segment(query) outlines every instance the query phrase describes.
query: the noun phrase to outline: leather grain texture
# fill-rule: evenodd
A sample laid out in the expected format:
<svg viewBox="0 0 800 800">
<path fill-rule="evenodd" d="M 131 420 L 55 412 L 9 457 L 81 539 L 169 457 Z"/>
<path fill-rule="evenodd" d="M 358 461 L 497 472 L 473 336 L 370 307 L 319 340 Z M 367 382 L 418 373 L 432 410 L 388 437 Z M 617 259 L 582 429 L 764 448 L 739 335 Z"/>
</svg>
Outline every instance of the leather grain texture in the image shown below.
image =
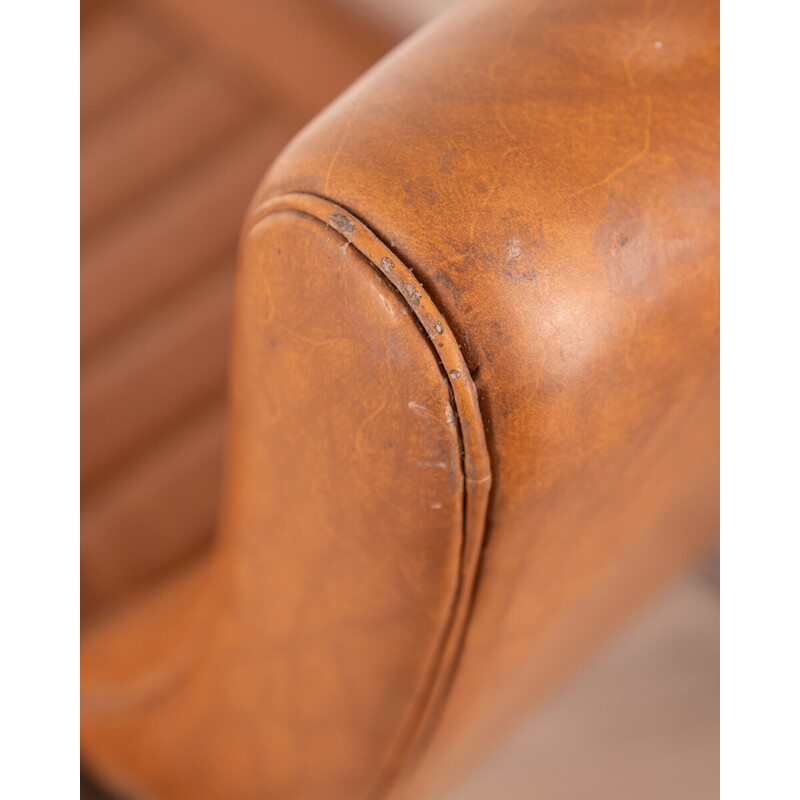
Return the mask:
<svg viewBox="0 0 800 800">
<path fill-rule="evenodd" d="M 131 620 L 95 627 L 84 646 L 84 743 L 101 771 L 131 771 L 144 791 L 160 796 L 211 797 L 254 796 L 267 785 L 275 796 L 358 796 L 372 789 L 430 691 L 459 597 L 465 508 L 462 439 L 447 372 L 406 301 L 365 258 L 325 221 L 300 214 L 289 205 L 261 218 L 244 240 L 235 319 L 226 515 L 215 577 L 195 582 L 198 591 L 165 594 L 157 609 L 131 612 Z M 165 758 L 161 743 L 169 731 L 170 753 L 183 753 L 188 759 Z M 257 708 L 257 730 L 248 715 Z M 264 746 L 274 756 L 261 758 Z"/>
<path fill-rule="evenodd" d="M 715 539 L 718 519 L 718 11 L 715 3 L 483 0 L 456 9 L 397 48 L 297 136 L 263 180 L 245 224 L 236 294 L 227 471 L 222 537 L 208 577 L 189 590 L 152 599 L 153 607 L 89 633 L 87 685 L 84 736 L 87 758 L 115 784 L 163 798 L 238 798 L 435 797 L 510 724 L 586 655 L 621 618 Z M 137 668 L 103 655 L 136 636 Z M 156 620 L 195 619 L 165 635 Z"/>
<path fill-rule="evenodd" d="M 492 465 L 493 485 L 481 572 L 464 648 L 443 718 L 411 785 L 419 790 L 479 755 L 494 731 L 563 674 L 636 598 L 645 596 L 716 536 L 718 507 L 718 10 L 715 3 L 568 0 L 535 4 L 510 1 L 464 5 L 400 46 L 295 138 L 266 178 L 256 199 L 301 190 L 326 196 L 357 213 L 413 267 L 453 328 L 477 387 Z"/>
</svg>

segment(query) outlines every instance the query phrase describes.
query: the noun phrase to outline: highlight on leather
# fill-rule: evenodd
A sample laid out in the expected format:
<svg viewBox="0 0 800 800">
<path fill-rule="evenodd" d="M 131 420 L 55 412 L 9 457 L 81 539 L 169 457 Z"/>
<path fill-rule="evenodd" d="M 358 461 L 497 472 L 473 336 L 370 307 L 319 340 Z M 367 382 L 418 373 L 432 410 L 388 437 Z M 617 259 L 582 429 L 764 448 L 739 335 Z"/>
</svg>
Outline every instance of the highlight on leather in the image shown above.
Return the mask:
<svg viewBox="0 0 800 800">
<path fill-rule="evenodd" d="M 477 0 L 454 9 L 399 47 L 296 135 L 264 177 L 246 219 L 235 288 L 223 503 L 214 555 L 192 579 L 187 559 L 148 590 L 129 595 L 132 606 L 86 626 L 84 748 L 86 759 L 112 786 L 172 800 L 229 800 L 254 797 L 439 800 L 640 604 L 707 549 L 718 533 L 719 250 L 718 5 L 711 1 Z M 184 266 L 228 230 L 235 192 L 218 194 L 221 216 L 192 234 L 197 188 L 184 183 L 170 198 Z M 273 153 L 276 137 L 255 126 L 208 178 L 214 186 L 255 182 L 259 153 Z M 121 308 L 143 295 L 160 296 L 170 257 L 167 232 L 151 220 L 145 285 L 130 292 L 115 278 L 111 301 Z M 217 405 L 201 443 L 183 447 L 179 473 L 216 453 L 223 418 Z M 156 425 L 167 410 L 140 406 L 138 424 L 114 429 L 120 449 Z M 246 61 L 272 57 L 253 26 L 247 34 Z M 154 328 L 132 354 L 158 351 L 166 325 Z M 150 484 L 131 474 L 123 500 L 137 499 Z M 120 516 L 109 499 L 95 528 Z M 175 545 L 146 564 L 174 562 Z M 112 271 L 118 277 L 137 261 L 129 254 Z M 99 437 L 97 464 L 109 444 Z"/>
</svg>

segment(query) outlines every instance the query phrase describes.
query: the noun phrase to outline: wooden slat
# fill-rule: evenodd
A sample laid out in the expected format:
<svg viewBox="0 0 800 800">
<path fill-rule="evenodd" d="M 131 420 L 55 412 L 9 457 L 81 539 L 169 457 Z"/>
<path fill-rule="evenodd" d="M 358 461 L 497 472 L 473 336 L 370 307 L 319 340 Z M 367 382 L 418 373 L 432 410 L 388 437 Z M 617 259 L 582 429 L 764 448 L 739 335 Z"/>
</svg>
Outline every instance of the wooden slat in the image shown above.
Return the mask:
<svg viewBox="0 0 800 800">
<path fill-rule="evenodd" d="M 167 64 L 174 55 L 162 40 L 145 27 L 118 2 L 94 10 L 81 27 L 81 125 L 87 125 L 109 105 Z"/>
<path fill-rule="evenodd" d="M 177 34 L 201 50 L 212 53 L 229 64 L 270 95 L 277 95 L 288 107 L 295 108 L 307 119 L 332 100 L 393 46 L 397 41 L 384 30 L 362 17 L 333 3 L 319 0 L 228 0 L 222 5 L 218 0 L 135 0 L 137 7 L 149 11 L 154 19 L 167 22 Z"/>
<path fill-rule="evenodd" d="M 212 396 L 222 397 L 225 385 L 233 295 L 234 268 L 231 262 L 222 264 L 155 314 L 146 318 L 118 342 L 84 366 L 81 384 L 81 479 L 84 487 L 149 441 L 153 441 L 171 424 Z"/>
<path fill-rule="evenodd" d="M 149 451 L 105 488 L 82 503 L 81 528 L 81 592 L 82 616 L 87 616 L 124 595 L 209 543 L 217 515 L 224 429 L 224 408 L 220 405 L 208 409 L 175 432 L 158 447 Z"/>
<path fill-rule="evenodd" d="M 150 198 L 88 243 L 82 254 L 82 311 L 81 326 L 82 348 L 87 349 L 108 338 L 114 331 L 168 293 L 183 285 L 213 259 L 232 256 L 245 209 L 261 175 L 294 131 L 294 126 L 281 118 L 269 116 L 249 126 L 242 135 L 229 141 L 223 151 L 196 171 Z"/>
<path fill-rule="evenodd" d="M 241 125 L 254 108 L 252 100 L 228 82 L 195 64 L 183 63 L 174 67 L 144 91 L 136 92 L 127 102 L 117 106 L 97 124 L 84 131 L 81 142 L 81 225 L 90 226 L 136 193 L 164 179 L 166 175 L 187 164 L 208 146 Z"/>
</svg>

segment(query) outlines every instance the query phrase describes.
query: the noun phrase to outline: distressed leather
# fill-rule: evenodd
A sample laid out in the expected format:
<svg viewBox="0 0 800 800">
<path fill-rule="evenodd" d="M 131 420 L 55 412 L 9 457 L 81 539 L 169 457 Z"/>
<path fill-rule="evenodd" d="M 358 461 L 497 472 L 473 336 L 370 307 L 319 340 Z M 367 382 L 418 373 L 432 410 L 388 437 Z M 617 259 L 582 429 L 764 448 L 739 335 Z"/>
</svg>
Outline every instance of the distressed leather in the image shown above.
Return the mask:
<svg viewBox="0 0 800 800">
<path fill-rule="evenodd" d="M 718 507 L 718 10 L 715 3 L 486 0 L 459 7 L 397 48 L 296 137 L 261 183 L 244 226 L 236 291 L 224 513 L 214 559 L 87 632 L 84 647 L 83 752 L 109 783 L 143 796 L 177 798 L 435 797 L 639 602 L 700 552 L 716 536 Z"/>
</svg>

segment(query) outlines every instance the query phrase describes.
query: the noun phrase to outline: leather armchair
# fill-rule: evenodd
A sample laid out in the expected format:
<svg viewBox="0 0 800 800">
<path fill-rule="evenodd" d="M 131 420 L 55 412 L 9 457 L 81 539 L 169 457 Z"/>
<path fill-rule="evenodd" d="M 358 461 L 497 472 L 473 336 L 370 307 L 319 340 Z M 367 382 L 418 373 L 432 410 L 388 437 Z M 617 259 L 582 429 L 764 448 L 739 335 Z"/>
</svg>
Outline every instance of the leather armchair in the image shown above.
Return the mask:
<svg viewBox="0 0 800 800">
<path fill-rule="evenodd" d="M 108 783 L 133 797 L 246 798 L 433 797 L 501 731 L 569 670 L 632 608 L 712 542 L 718 530 L 718 16 L 716 3 L 487 0 L 456 8 L 393 51 L 296 137 L 264 178 L 243 227 L 236 287 L 223 515 L 213 556 L 181 571 L 86 631 L 82 647 L 84 757 Z"/>
</svg>

